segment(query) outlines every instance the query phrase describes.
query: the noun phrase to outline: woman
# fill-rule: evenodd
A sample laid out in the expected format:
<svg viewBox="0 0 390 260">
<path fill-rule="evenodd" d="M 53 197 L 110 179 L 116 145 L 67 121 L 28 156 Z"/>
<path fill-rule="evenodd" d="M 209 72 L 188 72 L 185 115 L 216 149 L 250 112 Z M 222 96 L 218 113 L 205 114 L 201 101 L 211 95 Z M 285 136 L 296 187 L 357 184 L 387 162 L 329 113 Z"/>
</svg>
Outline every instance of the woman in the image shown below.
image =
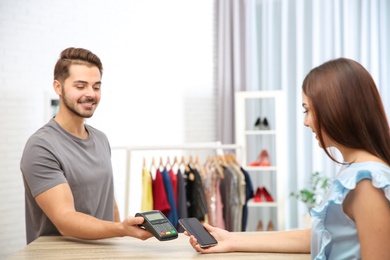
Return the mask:
<svg viewBox="0 0 390 260">
<path fill-rule="evenodd" d="M 341 58 L 324 63 L 311 71 L 304 80 L 302 97 L 305 116 L 304 125 L 311 128 L 318 141 L 319 145 L 332 160 L 342 165 L 321 205 L 311 211 L 314 221 L 312 229 L 266 233 L 260 233 L 255 236 L 242 236 L 205 224 L 206 229 L 218 240 L 218 246 L 201 248 L 194 237 L 190 236 L 190 242 L 196 251 L 206 253 L 242 251 L 311 253 L 313 259 L 390 259 L 390 197 L 390 137 L 389 126 L 381 100 L 375 84 L 369 73 L 358 63 L 349 59 Z M 337 148 L 343 156 L 343 162 L 337 161 L 327 149 L 331 147 Z"/>
</svg>

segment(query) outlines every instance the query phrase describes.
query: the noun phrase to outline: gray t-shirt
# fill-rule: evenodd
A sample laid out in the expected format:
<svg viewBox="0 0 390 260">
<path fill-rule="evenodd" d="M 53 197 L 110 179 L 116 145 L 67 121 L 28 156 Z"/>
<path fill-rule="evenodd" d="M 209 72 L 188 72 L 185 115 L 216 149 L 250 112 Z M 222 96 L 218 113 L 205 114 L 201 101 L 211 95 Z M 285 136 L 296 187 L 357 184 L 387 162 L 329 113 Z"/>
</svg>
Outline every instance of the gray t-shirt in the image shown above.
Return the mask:
<svg viewBox="0 0 390 260">
<path fill-rule="evenodd" d="M 76 211 L 93 216 L 99 219 L 113 221 L 114 215 L 114 199 L 113 176 L 110 145 L 105 134 L 91 126 L 85 125 L 89 135 L 87 139 L 80 139 L 67 132 L 52 118 L 48 123 L 32 135 L 27 142 L 22 157 L 20 167 L 22 172 L 25 189 L 25 206 L 27 243 L 31 242 L 40 236 L 55 235 L 60 235 L 58 230 L 39 207 L 34 198 L 41 193 L 61 183 L 68 183 L 72 191 Z"/>
</svg>

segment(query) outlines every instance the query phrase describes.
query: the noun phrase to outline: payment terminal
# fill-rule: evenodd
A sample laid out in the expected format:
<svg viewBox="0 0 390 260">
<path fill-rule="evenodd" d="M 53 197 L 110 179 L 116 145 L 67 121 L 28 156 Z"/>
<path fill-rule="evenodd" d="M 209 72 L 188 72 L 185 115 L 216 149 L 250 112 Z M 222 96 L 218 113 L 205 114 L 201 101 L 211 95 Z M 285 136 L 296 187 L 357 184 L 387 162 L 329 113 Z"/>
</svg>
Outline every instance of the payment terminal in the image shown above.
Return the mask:
<svg viewBox="0 0 390 260">
<path fill-rule="evenodd" d="M 144 222 L 138 226 L 147 230 L 155 236 L 158 240 L 163 241 L 175 239 L 178 237 L 178 233 L 175 228 L 162 212 L 158 210 L 151 210 L 153 211 L 149 211 L 140 213 L 136 213 L 135 217 L 140 216 L 144 217 Z"/>
</svg>

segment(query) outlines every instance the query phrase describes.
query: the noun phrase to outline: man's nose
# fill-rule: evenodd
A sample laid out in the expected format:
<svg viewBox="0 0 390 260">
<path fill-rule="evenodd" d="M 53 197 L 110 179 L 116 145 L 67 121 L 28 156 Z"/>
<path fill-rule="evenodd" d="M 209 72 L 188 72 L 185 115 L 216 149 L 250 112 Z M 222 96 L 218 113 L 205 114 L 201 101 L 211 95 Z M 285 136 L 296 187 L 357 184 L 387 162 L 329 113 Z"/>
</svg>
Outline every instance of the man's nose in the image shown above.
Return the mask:
<svg viewBox="0 0 390 260">
<path fill-rule="evenodd" d="M 93 87 L 94 86 L 88 86 L 86 89 L 85 96 L 91 97 L 95 97 L 96 95 L 95 91 Z"/>
</svg>

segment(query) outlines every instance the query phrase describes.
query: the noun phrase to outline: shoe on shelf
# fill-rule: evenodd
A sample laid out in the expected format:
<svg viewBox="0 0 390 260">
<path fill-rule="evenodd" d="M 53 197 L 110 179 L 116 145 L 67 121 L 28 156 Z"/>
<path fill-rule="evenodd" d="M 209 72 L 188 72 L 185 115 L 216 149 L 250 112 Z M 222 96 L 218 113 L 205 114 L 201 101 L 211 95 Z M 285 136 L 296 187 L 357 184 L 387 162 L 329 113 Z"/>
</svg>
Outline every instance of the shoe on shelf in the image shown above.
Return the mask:
<svg viewBox="0 0 390 260">
<path fill-rule="evenodd" d="M 275 229 L 274 228 L 274 224 L 273 226 L 272 220 L 270 220 L 267 226 L 267 231 L 274 231 Z"/>
<path fill-rule="evenodd" d="M 254 195 L 254 202 L 262 202 L 262 191 L 261 187 L 258 187 L 255 194 Z"/>
<path fill-rule="evenodd" d="M 270 160 L 269 155 L 267 151 L 268 150 L 262 150 L 261 154 L 260 152 L 259 162 L 259 166 L 270 166 Z"/>
<path fill-rule="evenodd" d="M 260 117 L 259 116 L 255 122 L 254 127 L 255 130 L 257 130 L 261 129 L 261 126 L 262 122 Z"/>
<path fill-rule="evenodd" d="M 261 190 L 261 195 L 263 195 L 263 196 L 267 202 L 274 202 L 274 200 L 270 193 L 268 191 L 265 187 L 262 187 Z"/>
<path fill-rule="evenodd" d="M 263 130 L 269 130 L 270 128 L 267 118 L 264 118 L 260 125 L 260 129 Z"/>
<path fill-rule="evenodd" d="M 269 192 L 265 187 L 258 187 L 255 194 L 254 193 L 253 201 L 256 202 L 274 202 L 274 200 L 270 193 Z"/>
<path fill-rule="evenodd" d="M 257 229 L 255 230 L 259 231 L 263 231 L 263 225 L 262 220 L 259 220 L 257 227 Z"/>
<path fill-rule="evenodd" d="M 260 166 L 260 162 L 259 161 L 256 161 L 252 162 L 248 165 L 251 166 L 255 166 L 253 167 Z"/>
<path fill-rule="evenodd" d="M 262 150 L 258 157 L 256 161 L 250 163 L 249 166 L 270 166 L 270 160 L 269 155 L 267 151 L 268 150 Z"/>
</svg>

